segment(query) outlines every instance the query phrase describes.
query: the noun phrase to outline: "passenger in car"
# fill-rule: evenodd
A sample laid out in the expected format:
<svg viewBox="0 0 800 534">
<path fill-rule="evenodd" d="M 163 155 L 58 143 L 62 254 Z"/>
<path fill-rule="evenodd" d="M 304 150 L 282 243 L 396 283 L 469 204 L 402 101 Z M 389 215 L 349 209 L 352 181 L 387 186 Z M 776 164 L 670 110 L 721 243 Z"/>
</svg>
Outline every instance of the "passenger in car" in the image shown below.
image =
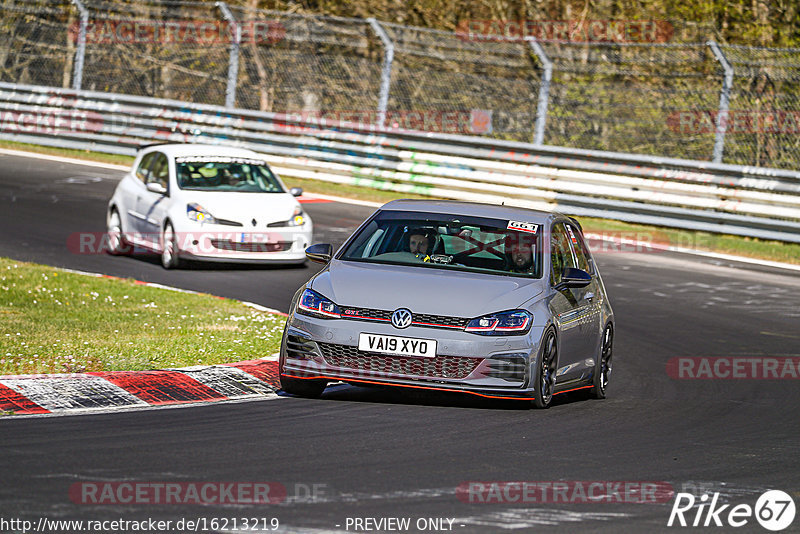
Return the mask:
<svg viewBox="0 0 800 534">
<path fill-rule="evenodd" d="M 535 238 L 518 232 L 514 232 L 507 235 L 505 244 L 506 260 L 508 265 L 507 270 L 512 272 L 523 273 L 528 273 L 533 272 L 533 249 L 535 245 Z"/>
</svg>

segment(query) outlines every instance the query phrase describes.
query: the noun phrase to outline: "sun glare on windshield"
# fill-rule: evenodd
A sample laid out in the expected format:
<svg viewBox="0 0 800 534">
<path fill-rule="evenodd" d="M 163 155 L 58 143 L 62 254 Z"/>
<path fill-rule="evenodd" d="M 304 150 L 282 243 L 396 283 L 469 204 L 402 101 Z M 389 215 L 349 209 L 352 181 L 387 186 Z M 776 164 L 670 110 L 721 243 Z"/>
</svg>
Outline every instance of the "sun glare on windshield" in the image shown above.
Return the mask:
<svg viewBox="0 0 800 534">
<path fill-rule="evenodd" d="M 176 166 L 178 185 L 181 189 L 187 190 L 210 191 L 226 191 L 250 193 L 280 193 L 285 192 L 265 161 L 251 158 L 219 157 L 183 157 L 176 159 Z"/>
</svg>

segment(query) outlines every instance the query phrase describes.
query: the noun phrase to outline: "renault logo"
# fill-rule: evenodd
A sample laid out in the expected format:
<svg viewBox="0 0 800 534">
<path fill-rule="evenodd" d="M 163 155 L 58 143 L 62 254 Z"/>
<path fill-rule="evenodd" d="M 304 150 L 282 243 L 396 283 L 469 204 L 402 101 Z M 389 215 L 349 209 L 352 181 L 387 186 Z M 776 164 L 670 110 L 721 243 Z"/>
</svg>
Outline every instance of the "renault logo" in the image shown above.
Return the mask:
<svg viewBox="0 0 800 534">
<path fill-rule="evenodd" d="M 391 322 L 393 326 L 399 329 L 404 329 L 411 325 L 412 321 L 412 314 L 410 310 L 404 308 L 400 308 L 393 312 L 391 318 Z"/>
</svg>

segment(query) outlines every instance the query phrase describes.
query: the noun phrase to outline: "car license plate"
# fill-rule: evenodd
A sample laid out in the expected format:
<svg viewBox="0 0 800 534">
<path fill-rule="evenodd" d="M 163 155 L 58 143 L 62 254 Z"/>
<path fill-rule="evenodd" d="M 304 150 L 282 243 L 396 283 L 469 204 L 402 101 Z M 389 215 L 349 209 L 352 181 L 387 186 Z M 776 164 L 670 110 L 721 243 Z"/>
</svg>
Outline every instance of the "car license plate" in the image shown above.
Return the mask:
<svg viewBox="0 0 800 534">
<path fill-rule="evenodd" d="M 436 340 L 431 340 L 361 333 L 359 337 L 358 349 L 362 351 L 391 354 L 406 356 L 431 357 L 436 357 Z"/>
</svg>

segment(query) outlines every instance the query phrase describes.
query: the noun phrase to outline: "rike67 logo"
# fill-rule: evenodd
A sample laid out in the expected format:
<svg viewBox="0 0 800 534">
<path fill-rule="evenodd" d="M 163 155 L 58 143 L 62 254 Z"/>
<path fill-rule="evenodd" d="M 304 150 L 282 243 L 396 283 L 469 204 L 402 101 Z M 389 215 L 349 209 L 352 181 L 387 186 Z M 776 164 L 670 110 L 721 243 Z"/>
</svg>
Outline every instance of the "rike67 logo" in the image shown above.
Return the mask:
<svg viewBox="0 0 800 534">
<path fill-rule="evenodd" d="M 736 528 L 750 524 L 754 518 L 763 528 L 772 531 L 782 531 L 793 523 L 796 512 L 795 504 L 791 496 L 782 490 L 770 490 L 759 496 L 754 507 L 748 504 L 739 504 L 735 505 L 719 503 L 720 494 L 716 492 L 711 496 L 707 493 L 698 498 L 694 494 L 681 492 L 676 495 L 667 526 L 696 527 L 717 527 L 728 526 Z"/>
</svg>

